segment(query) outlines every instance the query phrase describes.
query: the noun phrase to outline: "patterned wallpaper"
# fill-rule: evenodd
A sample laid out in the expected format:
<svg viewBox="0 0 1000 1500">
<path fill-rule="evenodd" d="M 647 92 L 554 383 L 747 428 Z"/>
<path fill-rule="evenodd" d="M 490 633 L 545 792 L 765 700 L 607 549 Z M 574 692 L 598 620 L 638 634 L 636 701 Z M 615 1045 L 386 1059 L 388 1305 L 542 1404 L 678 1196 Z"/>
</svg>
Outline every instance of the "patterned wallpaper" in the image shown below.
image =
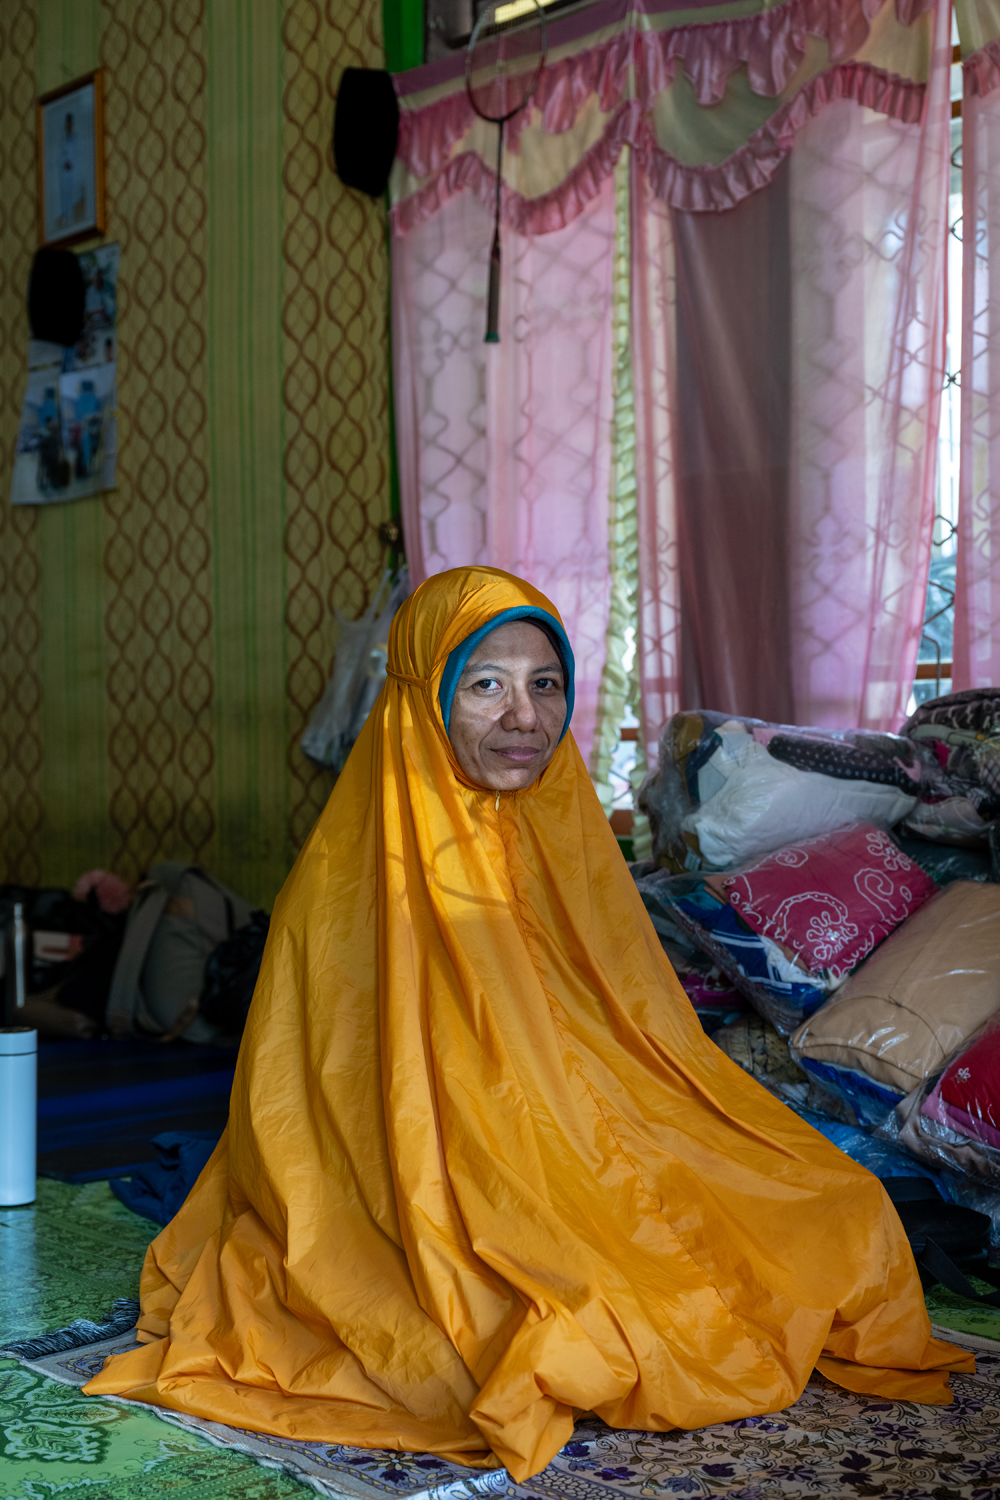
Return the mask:
<svg viewBox="0 0 1000 1500">
<path fill-rule="evenodd" d="M 0 822 L 6 868 L 25 881 L 38 882 L 41 873 L 42 781 L 38 520 L 35 510 L 15 511 L 4 502 L 0 507 L 0 688 L 3 710 L 0 714 Z M 35 245 L 34 62 L 36 31 L 34 8 L 23 0 L 6 0 L 0 7 L 0 208 L 0 470 L 5 482 L 11 473 L 26 371 L 24 324 L 24 290 Z"/>
<path fill-rule="evenodd" d="M 353 617 L 363 608 L 383 566 L 375 526 L 388 514 L 387 270 L 383 208 L 341 187 L 333 171 L 329 140 L 338 78 L 344 65 L 381 66 L 381 20 L 375 0 L 0 0 L 0 379 L 0 866 L 6 879 L 63 883 L 101 863 L 132 879 L 157 856 L 197 860 L 251 898 L 269 904 L 330 790 L 331 779 L 304 760 L 297 741 L 327 679 L 336 639 L 334 609 Z M 119 487 L 99 499 L 18 511 L 6 504 L 24 376 L 26 279 L 34 244 L 34 97 L 100 63 L 105 68 L 109 239 L 119 240 Z"/>
</svg>

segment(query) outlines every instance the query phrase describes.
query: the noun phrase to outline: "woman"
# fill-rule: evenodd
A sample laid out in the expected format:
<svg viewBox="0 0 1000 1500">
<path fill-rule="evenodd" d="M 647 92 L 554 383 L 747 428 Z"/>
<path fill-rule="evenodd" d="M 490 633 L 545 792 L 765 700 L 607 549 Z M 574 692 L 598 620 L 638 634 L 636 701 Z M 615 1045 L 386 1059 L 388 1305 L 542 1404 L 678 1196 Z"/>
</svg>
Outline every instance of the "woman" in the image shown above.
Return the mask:
<svg viewBox="0 0 1000 1500">
<path fill-rule="evenodd" d="M 141 1349 L 113 1359 L 87 1387 L 265 1432 L 380 1448 L 427 1451 L 479 1467 L 503 1463 L 518 1482 L 539 1471 L 570 1437 L 576 1412 L 592 1410 L 614 1426 L 664 1431 L 772 1411 L 797 1398 L 814 1367 L 853 1391 L 938 1403 L 950 1400 L 945 1370 L 971 1368 L 971 1357 L 933 1340 L 910 1250 L 882 1187 L 747 1077 L 705 1037 L 660 948 L 571 737 L 573 658 L 555 610 L 536 590 L 504 573 L 473 567 L 432 577 L 402 606 L 390 633 L 388 682 L 278 902 L 234 1085 L 230 1128 L 178 1216 L 150 1247 L 142 1279 Z"/>
</svg>

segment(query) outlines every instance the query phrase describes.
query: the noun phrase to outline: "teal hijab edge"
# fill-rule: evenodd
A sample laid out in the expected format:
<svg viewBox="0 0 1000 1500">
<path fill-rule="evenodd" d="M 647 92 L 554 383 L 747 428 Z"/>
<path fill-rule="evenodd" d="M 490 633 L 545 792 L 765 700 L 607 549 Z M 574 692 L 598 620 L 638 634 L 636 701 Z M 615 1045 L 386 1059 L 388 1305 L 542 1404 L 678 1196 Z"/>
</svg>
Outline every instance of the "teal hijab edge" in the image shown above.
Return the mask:
<svg viewBox="0 0 1000 1500">
<path fill-rule="evenodd" d="M 450 720 L 452 705 L 459 680 L 472 654 L 483 639 L 501 625 L 523 620 L 542 622 L 556 639 L 562 659 L 566 680 L 566 718 L 560 738 L 560 742 L 569 729 L 575 698 L 575 659 L 566 632 L 554 615 L 535 606 L 520 606 L 503 611 L 475 631 L 451 652 L 444 669 L 439 690 L 439 700 L 446 733 L 450 734 Z"/>
</svg>

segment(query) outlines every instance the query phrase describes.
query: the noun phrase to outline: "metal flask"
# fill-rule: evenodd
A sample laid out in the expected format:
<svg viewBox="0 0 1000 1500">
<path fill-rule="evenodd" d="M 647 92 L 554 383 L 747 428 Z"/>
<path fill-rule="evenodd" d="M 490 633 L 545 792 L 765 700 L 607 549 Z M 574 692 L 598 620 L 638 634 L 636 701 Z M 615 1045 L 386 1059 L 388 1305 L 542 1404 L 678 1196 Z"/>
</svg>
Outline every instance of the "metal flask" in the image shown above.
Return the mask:
<svg viewBox="0 0 1000 1500">
<path fill-rule="evenodd" d="M 5 928 L 3 949 L 4 1025 L 0 1032 L 0 1208 L 31 1204 L 35 1198 L 37 1128 L 37 1032 L 22 1021 L 26 996 L 27 929 L 22 903 L 14 902 Z"/>
</svg>

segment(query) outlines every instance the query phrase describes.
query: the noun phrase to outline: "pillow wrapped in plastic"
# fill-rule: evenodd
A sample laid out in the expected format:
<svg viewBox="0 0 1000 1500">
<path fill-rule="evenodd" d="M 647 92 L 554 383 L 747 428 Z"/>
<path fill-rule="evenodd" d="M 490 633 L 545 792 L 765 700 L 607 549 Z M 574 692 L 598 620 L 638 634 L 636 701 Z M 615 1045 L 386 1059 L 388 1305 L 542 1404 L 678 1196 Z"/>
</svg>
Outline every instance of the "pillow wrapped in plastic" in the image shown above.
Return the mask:
<svg viewBox="0 0 1000 1500">
<path fill-rule="evenodd" d="M 952 883 L 924 905 L 889 937 L 820 1010 L 805 1021 L 792 1038 L 791 1053 L 803 1068 L 849 1101 L 861 1121 L 876 1125 L 912 1090 L 942 1068 L 949 1055 L 968 1041 L 1000 1008 L 1000 886 L 961 881 Z"/>
<path fill-rule="evenodd" d="M 931 1165 L 948 1167 L 973 1179 L 994 1186 L 1000 1185 L 1000 1016 L 995 1017 L 949 1061 L 943 1071 L 924 1082 L 899 1104 L 893 1117 L 885 1123 L 880 1134 L 897 1141 L 919 1159 Z"/>
<path fill-rule="evenodd" d="M 989 824 L 1000 815 L 1000 689 L 991 687 L 962 690 L 921 703 L 901 732 L 924 750 L 932 750 L 939 774 L 924 787 L 919 804 L 907 815 L 906 830 L 926 839 L 976 847 L 984 845 Z"/>
<path fill-rule="evenodd" d="M 663 947 L 704 1028 L 710 1033 L 748 1005 L 747 1001 L 713 960 L 692 938 L 689 931 L 680 925 L 670 905 L 666 891 L 673 877 L 663 871 L 639 874 L 640 867 L 634 866 L 636 884 Z"/>
<path fill-rule="evenodd" d="M 780 1033 L 786 1036 L 825 1001 L 832 982 L 827 974 L 810 974 L 771 940 L 754 932 L 730 905 L 711 890 L 702 877 L 686 875 L 668 876 L 662 872 L 659 878 L 659 900 L 669 908 L 679 928 L 714 961 L 725 976 Z"/>
<path fill-rule="evenodd" d="M 780 725 L 703 710 L 675 714 L 660 735 L 659 767 L 648 775 L 639 794 L 639 806 L 651 821 L 654 857 L 661 866 L 676 872 L 731 868 L 780 847 L 857 822 L 870 822 L 885 830 L 913 810 L 923 783 L 939 774 L 933 751 L 901 736 L 856 730 L 837 732 Z"/>
<path fill-rule="evenodd" d="M 867 822 L 789 845 L 738 872 L 709 878 L 711 887 L 721 882 L 726 899 L 754 931 L 786 948 L 811 973 L 823 972 L 837 981 L 854 969 L 882 940 L 936 893 L 935 882 L 915 863 L 907 857 L 889 835 Z"/>
</svg>

